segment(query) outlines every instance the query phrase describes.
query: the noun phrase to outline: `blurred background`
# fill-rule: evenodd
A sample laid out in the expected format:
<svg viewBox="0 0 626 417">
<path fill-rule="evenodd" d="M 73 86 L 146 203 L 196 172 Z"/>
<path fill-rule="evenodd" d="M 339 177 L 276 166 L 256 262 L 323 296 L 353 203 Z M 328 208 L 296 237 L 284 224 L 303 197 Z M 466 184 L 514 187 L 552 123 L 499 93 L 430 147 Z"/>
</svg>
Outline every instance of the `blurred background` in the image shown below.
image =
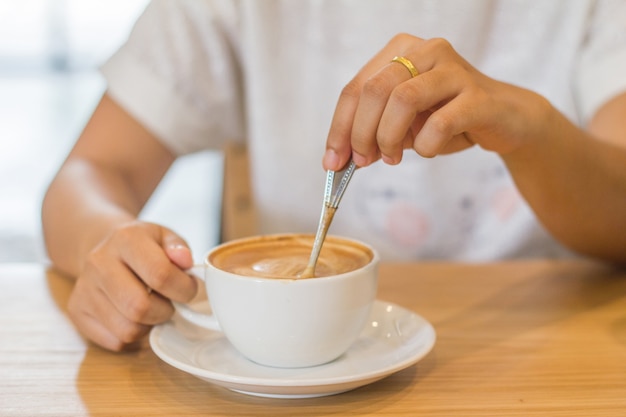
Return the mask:
<svg viewBox="0 0 626 417">
<path fill-rule="evenodd" d="M 45 189 L 83 128 L 106 87 L 97 69 L 126 39 L 135 21 L 147 4 L 148 0 L 0 0 L 0 262 L 47 261 L 41 234 L 40 207 Z M 221 190 L 221 154 L 206 152 L 179 160 L 159 188 L 142 215 L 145 219 L 159 222 L 173 228 L 190 242 L 197 262 L 219 239 L 219 213 Z"/>
</svg>

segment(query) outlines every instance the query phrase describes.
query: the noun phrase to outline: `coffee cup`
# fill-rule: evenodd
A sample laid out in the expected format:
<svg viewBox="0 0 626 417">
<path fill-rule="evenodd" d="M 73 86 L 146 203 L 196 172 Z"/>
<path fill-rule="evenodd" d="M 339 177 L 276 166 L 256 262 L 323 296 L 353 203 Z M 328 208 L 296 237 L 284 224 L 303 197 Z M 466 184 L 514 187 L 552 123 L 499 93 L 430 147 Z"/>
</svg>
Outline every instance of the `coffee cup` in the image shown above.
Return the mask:
<svg viewBox="0 0 626 417">
<path fill-rule="evenodd" d="M 231 241 L 217 246 L 206 255 L 203 274 L 207 295 L 212 313 L 208 314 L 193 310 L 189 305 L 177 304 L 177 310 L 184 318 L 201 327 L 222 332 L 237 351 L 250 360 L 259 364 L 273 367 L 292 368 L 316 366 L 335 360 L 349 349 L 364 328 L 376 296 L 379 256 L 373 248 L 358 241 L 335 236 L 326 236 L 317 265 L 315 278 L 302 278 L 298 276 L 306 266 L 315 236 L 302 234 L 281 234 L 250 237 Z"/>
</svg>

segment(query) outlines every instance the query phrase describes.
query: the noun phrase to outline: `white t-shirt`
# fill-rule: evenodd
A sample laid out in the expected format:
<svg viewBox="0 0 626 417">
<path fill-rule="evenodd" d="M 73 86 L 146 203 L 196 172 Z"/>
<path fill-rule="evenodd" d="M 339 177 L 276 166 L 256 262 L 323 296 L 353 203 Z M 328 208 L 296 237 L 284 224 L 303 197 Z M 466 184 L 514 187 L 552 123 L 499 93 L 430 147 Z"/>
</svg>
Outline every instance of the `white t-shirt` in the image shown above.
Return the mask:
<svg viewBox="0 0 626 417">
<path fill-rule="evenodd" d="M 315 1 L 241 0 L 158 0 L 151 3 L 137 23 L 127 43 L 102 67 L 110 95 L 178 155 L 221 146 L 228 140 L 247 141 L 250 150 L 252 176 L 261 232 L 314 232 L 319 219 L 325 176 L 321 163 L 329 125 L 339 93 L 356 72 L 397 33 L 404 32 L 424 38 L 445 37 L 465 59 L 488 76 L 534 90 L 543 95 L 574 122 L 583 125 L 603 102 L 626 89 L 626 4 L 622 1 L 558 0 L 529 2 L 525 0 L 391 0 L 319 0 Z M 426 160 L 408 150 L 399 166 L 387 166 L 379 162 L 354 174 L 329 232 L 361 239 L 374 245 L 385 259 L 443 259 L 476 261 L 535 256 L 554 257 L 569 253 L 546 233 L 516 189 L 499 155 L 476 148 L 456 154 Z"/>
</svg>

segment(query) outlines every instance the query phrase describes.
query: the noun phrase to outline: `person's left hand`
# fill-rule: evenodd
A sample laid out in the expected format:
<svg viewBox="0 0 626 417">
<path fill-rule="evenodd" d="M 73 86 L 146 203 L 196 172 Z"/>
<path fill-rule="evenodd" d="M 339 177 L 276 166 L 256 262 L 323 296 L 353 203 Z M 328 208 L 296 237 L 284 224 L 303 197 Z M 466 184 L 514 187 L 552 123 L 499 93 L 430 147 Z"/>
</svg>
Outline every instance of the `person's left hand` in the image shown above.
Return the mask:
<svg viewBox="0 0 626 417">
<path fill-rule="evenodd" d="M 371 59 L 343 90 L 339 98 L 328 136 L 323 163 L 326 170 L 340 170 L 351 155 L 358 166 L 366 166 L 381 158 L 390 165 L 401 162 L 403 149 L 411 148 L 424 157 L 460 151 L 476 144 L 485 149 L 502 154 L 515 150 L 528 140 L 539 137 L 549 126 L 549 115 L 553 113 L 551 105 L 541 96 L 530 91 L 491 79 L 474 68 L 458 54 L 448 42 L 442 39 L 425 40 L 406 34 L 396 35 L 378 54 Z M 401 63 L 391 61 L 396 56 L 402 56 L 411 61 L 418 72 L 416 77 Z"/>
</svg>

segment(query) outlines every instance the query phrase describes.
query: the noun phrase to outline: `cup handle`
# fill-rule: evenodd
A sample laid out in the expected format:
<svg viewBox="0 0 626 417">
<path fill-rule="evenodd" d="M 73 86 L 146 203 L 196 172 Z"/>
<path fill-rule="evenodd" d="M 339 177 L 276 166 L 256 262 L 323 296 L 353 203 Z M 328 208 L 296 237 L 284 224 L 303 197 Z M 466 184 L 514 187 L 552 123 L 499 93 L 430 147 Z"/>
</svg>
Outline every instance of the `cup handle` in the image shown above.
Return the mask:
<svg viewBox="0 0 626 417">
<path fill-rule="evenodd" d="M 175 308 L 179 315 L 189 322 L 203 328 L 211 330 L 221 331 L 221 328 L 218 323 L 216 317 L 212 314 L 208 314 L 204 313 L 194 310 L 186 304 L 178 302 L 173 302 Z"/>
<path fill-rule="evenodd" d="M 209 314 L 195 310 L 188 305 L 180 302 L 173 302 L 174 307 L 180 316 L 191 323 L 203 328 L 211 330 L 221 331 L 221 328 L 214 314 Z M 201 265 L 194 265 L 194 267 L 188 271 L 190 275 L 201 281 L 203 280 L 205 266 Z"/>
</svg>

